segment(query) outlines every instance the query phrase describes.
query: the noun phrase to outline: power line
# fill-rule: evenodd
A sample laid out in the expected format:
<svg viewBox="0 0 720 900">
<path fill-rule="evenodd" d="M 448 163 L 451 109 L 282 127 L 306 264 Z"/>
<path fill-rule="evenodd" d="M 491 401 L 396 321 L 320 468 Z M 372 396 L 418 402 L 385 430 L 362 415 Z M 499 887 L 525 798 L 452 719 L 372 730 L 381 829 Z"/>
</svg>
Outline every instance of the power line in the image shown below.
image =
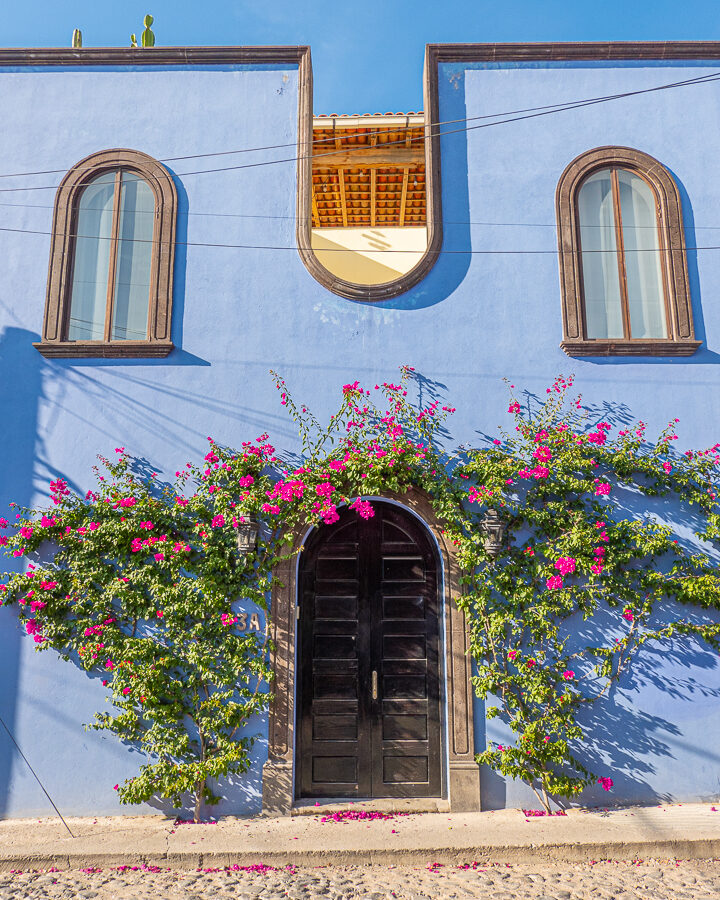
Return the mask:
<svg viewBox="0 0 720 900">
<path fill-rule="evenodd" d="M 432 222 L 446 226 L 508 227 L 557 228 L 557 222 L 493 222 L 453 221 L 442 219 L 426 220 L 426 224 Z M 202 217 L 253 219 L 295 221 L 305 219 L 311 222 L 312 214 L 305 217 L 299 217 L 292 215 L 276 215 L 241 213 L 203 212 L 191 211 L 187 210 L 182 215 Z M 47 204 L 39 204 L 7 203 L 0 201 L 0 207 L 28 209 L 54 209 L 53 205 Z M 591 228 L 608 229 L 613 230 L 615 225 L 591 224 L 582 224 L 582 229 Z M 624 228 L 657 230 L 657 224 L 624 226 Z M 720 230 L 720 225 L 695 225 L 693 230 Z M 155 210 L 135 210 L 134 215 L 143 214 L 155 216 Z M 340 228 L 345 231 L 344 226 L 317 226 L 317 228 Z M 368 225 L 354 227 L 363 228 L 372 227 Z M 387 228 L 393 228 L 398 226 L 383 226 Z M 406 226 L 408 227 L 425 227 L 424 226 Z"/>
<path fill-rule="evenodd" d="M 319 248 L 291 246 L 240 244 L 188 241 L 164 241 L 152 239 L 118 238 L 72 233 L 67 236 L 76 239 L 103 240 L 133 243 L 155 244 L 170 243 L 180 246 L 189 246 L 255 250 L 288 251 L 296 252 L 301 249 L 317 254 L 334 252 L 347 253 L 355 253 L 359 251 L 348 248 Z M 387 253 L 424 255 L 427 251 L 439 255 L 455 254 L 474 255 L 557 255 L 558 249 L 540 250 L 455 250 L 442 248 L 438 250 L 412 250 L 374 249 L 370 248 L 362 251 L 372 253 Z M 624 253 L 667 252 L 680 250 L 693 251 L 720 250 L 720 245 L 701 246 L 665 247 L 625 249 Z M 4 232 L 50 236 L 63 235 L 59 232 L 1 227 L 0 232 Z M 616 256 L 616 249 L 601 250 L 584 250 L 576 248 L 566 251 L 581 254 L 600 253 L 611 253 Z"/>
<path fill-rule="evenodd" d="M 18 752 L 27 765 L 35 779 L 36 780 L 55 811 L 72 838 L 75 837 L 62 815 L 27 758 L 21 749 L 12 733 L 3 719 L 0 716 L 0 722 L 7 733 Z"/>
<path fill-rule="evenodd" d="M 573 101 L 516 111 L 529 114 L 517 115 L 513 112 L 500 113 L 436 123 L 429 123 L 430 137 L 442 137 L 544 116 L 629 97 L 680 87 L 713 82 L 720 79 L 720 72 L 716 72 L 694 78 L 662 85 L 577 101 Z M 315 161 L 326 156 L 333 156 L 338 152 L 334 150 L 327 153 L 288 157 L 272 160 L 179 173 L 175 173 L 175 177 L 181 178 L 194 175 L 237 170 L 308 160 Z M 264 149 L 280 149 L 296 145 L 294 143 L 257 148 L 247 148 L 235 151 L 219 151 L 215 153 L 180 157 L 164 158 L 159 161 L 172 161 L 210 156 L 249 152 L 258 152 Z M 497 118 L 503 115 L 512 117 L 499 120 L 452 130 L 431 132 L 433 128 L 438 128 L 445 124 L 452 124 L 488 118 Z M 0 174 L 0 177 L 17 177 L 66 172 L 66 168 L 33 172 Z M 0 192 L 15 192 L 33 190 L 56 190 L 59 185 L 45 185 L 20 188 L 0 188 Z M 344 153 L 365 152 L 369 146 L 364 144 L 343 148 Z M 395 141 L 384 142 L 383 147 L 406 142 L 404 138 Z M 407 131 L 407 126 L 396 130 Z"/>
</svg>

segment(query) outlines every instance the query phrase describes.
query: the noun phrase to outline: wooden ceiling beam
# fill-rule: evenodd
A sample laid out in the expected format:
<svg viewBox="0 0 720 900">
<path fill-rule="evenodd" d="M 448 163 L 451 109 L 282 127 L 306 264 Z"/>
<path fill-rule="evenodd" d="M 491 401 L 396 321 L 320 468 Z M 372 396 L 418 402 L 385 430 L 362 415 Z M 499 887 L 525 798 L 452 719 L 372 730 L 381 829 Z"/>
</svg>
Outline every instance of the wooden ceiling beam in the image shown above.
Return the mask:
<svg viewBox="0 0 720 900">
<path fill-rule="evenodd" d="M 372 168 L 393 167 L 402 168 L 412 166 L 423 165 L 425 161 L 424 146 L 413 146 L 409 147 L 393 145 L 386 147 L 380 145 L 374 148 L 363 146 L 361 150 L 350 150 L 330 152 L 323 151 L 313 156 L 313 168 Z"/>
<path fill-rule="evenodd" d="M 405 167 L 403 174 L 401 197 L 400 201 L 399 224 L 402 228 L 405 224 L 406 205 L 409 174 L 409 170 Z"/>
<path fill-rule="evenodd" d="M 371 227 L 374 227 L 376 223 L 376 183 L 377 169 L 370 169 L 371 185 L 371 191 L 370 220 Z"/>
<path fill-rule="evenodd" d="M 314 185 L 313 187 L 312 194 L 312 211 L 313 225 L 316 227 L 320 227 L 321 222 L 317 202 L 317 197 Z"/>
<path fill-rule="evenodd" d="M 341 210 L 343 222 L 343 227 L 347 227 L 348 223 L 347 218 L 347 208 L 345 190 L 344 170 L 341 166 L 338 170 L 340 201 Z"/>
</svg>

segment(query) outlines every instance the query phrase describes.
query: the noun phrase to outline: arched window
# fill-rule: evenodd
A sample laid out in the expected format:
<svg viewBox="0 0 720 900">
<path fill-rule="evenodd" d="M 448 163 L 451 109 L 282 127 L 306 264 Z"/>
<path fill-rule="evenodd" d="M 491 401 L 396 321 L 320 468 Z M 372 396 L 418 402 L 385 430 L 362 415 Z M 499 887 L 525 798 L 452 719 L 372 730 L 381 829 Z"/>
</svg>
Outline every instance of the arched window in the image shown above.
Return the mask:
<svg viewBox="0 0 720 900">
<path fill-rule="evenodd" d="M 158 357 L 167 355 L 173 347 L 170 336 L 176 205 L 176 190 L 171 175 L 159 162 L 138 151 L 114 150 L 93 154 L 74 166 L 63 180 L 56 195 L 43 339 L 35 345 L 44 356 Z"/>
<path fill-rule="evenodd" d="M 578 157 L 566 169 L 558 183 L 557 204 L 564 338 L 561 346 L 570 356 L 619 355 L 692 355 L 701 343 L 694 338 L 680 197 L 672 176 L 658 161 L 643 153 L 627 148 L 609 147 L 593 150 Z"/>
</svg>

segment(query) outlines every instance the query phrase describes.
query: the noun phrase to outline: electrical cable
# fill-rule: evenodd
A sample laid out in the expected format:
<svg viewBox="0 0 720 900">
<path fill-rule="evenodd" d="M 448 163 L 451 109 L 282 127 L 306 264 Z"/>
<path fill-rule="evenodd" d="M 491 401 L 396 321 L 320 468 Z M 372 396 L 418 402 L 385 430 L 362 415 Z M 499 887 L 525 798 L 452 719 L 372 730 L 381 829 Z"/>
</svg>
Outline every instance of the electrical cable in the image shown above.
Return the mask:
<svg viewBox="0 0 720 900">
<path fill-rule="evenodd" d="M 350 253 L 358 252 L 349 248 L 319 248 L 291 246 L 220 243 L 192 241 L 172 241 L 175 246 L 213 247 L 218 248 L 256 250 L 287 251 L 297 252 L 301 249 L 314 253 L 329 253 L 333 252 Z M 558 249 L 538 250 L 455 250 L 442 248 L 438 250 L 427 249 L 423 250 L 370 249 L 362 252 L 424 255 L 427 251 L 439 255 L 457 254 L 474 255 L 557 255 Z M 625 253 L 692 251 L 720 250 L 720 245 L 703 246 L 663 247 L 625 249 Z M 152 239 L 117 238 L 94 235 L 83 235 L 72 233 L 67 236 L 76 239 L 103 240 L 133 243 L 155 244 L 170 243 Z M 0 227 L 0 232 L 31 234 L 45 236 L 59 236 L 61 232 L 54 233 L 50 231 Z M 574 248 L 565 252 L 583 254 L 606 253 L 616 254 L 616 250 L 585 250 Z"/>
<path fill-rule="evenodd" d="M 485 222 L 434 220 L 435 224 L 441 223 L 443 227 L 454 226 L 500 227 L 557 228 L 557 223 L 521 222 Z M 293 215 L 275 215 L 240 213 L 200 212 L 187 210 L 181 215 L 204 217 L 297 221 L 301 218 Z M 5 203 L 0 200 L 0 207 L 31 209 L 54 209 L 51 204 L 27 204 Z M 695 225 L 693 230 L 720 230 L 720 225 Z M 601 224 L 583 224 L 582 229 L 594 228 L 606 229 L 615 227 Z M 657 230 L 657 224 L 649 225 L 632 225 L 632 229 L 646 229 Z M 134 215 L 143 214 L 155 216 L 154 210 L 136 210 Z M 316 226 L 322 228 L 341 228 L 341 226 Z M 424 227 L 430 220 L 420 226 L 407 226 L 410 227 Z M 309 215 L 306 220 L 311 220 L 313 215 Z"/>
<path fill-rule="evenodd" d="M 12 733 L 4 721 L 0 716 L 0 723 L 4 728 L 18 752 L 27 765 L 33 775 L 50 803 L 72 838 L 75 837 L 62 815 L 27 758 L 21 749 Z"/>
<path fill-rule="evenodd" d="M 708 83 L 720 80 L 720 73 L 711 73 L 704 76 L 647 88 L 578 101 L 569 101 L 544 107 L 529 108 L 529 115 L 516 115 L 511 112 L 448 121 L 429 125 L 430 137 L 441 137 L 544 116 L 629 97 L 685 86 Z M 178 173 L 174 173 L 174 177 L 182 178 L 191 175 L 206 174 L 309 160 L 315 161 L 326 156 L 334 156 L 338 152 L 334 150 L 327 153 L 288 157 L 251 163 Z M 433 128 L 446 124 L 471 121 L 481 118 L 497 118 L 503 115 L 509 115 L 513 117 L 469 127 L 444 131 L 431 132 Z M 220 151 L 216 153 L 182 157 L 166 158 L 159 161 L 166 161 L 242 152 L 257 152 L 262 149 L 282 149 L 295 143 L 265 148 L 252 148 L 235 151 Z M 16 177 L 67 172 L 66 168 L 33 172 L 0 174 L 0 177 Z M 0 192 L 14 192 L 30 190 L 56 190 L 58 185 L 45 185 L 20 188 L 0 188 Z M 343 153 L 350 153 L 367 151 L 368 145 L 363 144 L 343 148 Z M 383 147 L 404 143 L 404 138 L 397 141 L 384 142 Z M 403 131 L 408 128 L 397 129 Z M 173 174 L 167 176 L 172 178 Z"/>
</svg>

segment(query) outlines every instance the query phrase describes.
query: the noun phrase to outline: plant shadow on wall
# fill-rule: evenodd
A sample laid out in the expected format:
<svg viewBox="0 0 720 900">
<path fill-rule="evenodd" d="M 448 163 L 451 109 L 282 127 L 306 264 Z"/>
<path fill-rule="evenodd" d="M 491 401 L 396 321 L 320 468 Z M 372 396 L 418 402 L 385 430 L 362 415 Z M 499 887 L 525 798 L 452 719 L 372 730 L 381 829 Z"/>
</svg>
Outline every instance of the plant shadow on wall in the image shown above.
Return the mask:
<svg viewBox="0 0 720 900">
<path fill-rule="evenodd" d="M 7 551 L 16 562 L 50 546 L 54 551 L 5 576 L 0 592 L 4 605 L 16 605 L 29 637 L 40 651 L 51 647 L 103 681 L 114 711 L 99 713 L 89 727 L 110 731 L 145 754 L 139 774 L 115 786 L 122 803 L 154 802 L 164 808 L 192 808 L 195 820 L 239 781 L 250 794 L 259 788 L 251 748 L 271 696 L 267 610 L 279 563 L 290 557 L 289 536 L 312 525 L 335 523 L 344 504 L 366 519 L 376 514 L 367 497 L 417 490 L 428 495 L 463 574 L 465 592 L 458 601 L 468 617 L 477 695 L 493 701 L 486 714 L 504 721 L 509 740 L 489 743 L 476 759 L 501 775 L 526 781 L 547 810 L 557 798 L 576 799 L 587 788 L 612 788 L 608 765 L 636 783 L 652 769 L 646 752 L 652 744 L 657 759 L 673 752 L 657 742 L 658 733 L 679 739 L 679 731 L 656 715 L 621 711 L 617 686 L 626 691 L 649 677 L 647 669 L 633 669 L 643 651 L 660 649 L 677 664 L 717 670 L 699 646 L 720 650 L 720 578 L 716 565 L 720 535 L 718 448 L 682 455 L 673 452 L 674 422 L 652 443 L 643 424 L 626 421 L 614 436 L 610 423 L 592 418 L 572 392 L 572 379 L 557 378 L 542 403 L 509 401 L 517 428 L 486 447 L 449 456 L 446 420 L 455 410 L 441 401 L 438 387 L 404 366 L 399 379 L 367 388 L 356 382 L 344 385 L 338 412 L 322 424 L 273 372 L 282 405 L 299 430 L 302 454 L 286 465 L 265 433 L 233 450 L 211 439 L 202 464 L 186 463 L 169 483 L 119 447 L 96 468 L 97 486 L 82 496 L 72 492 L 62 477 L 52 479 L 50 509 L 23 509 L 7 541 Z M 499 519 L 508 536 L 504 543 L 489 532 L 488 519 Z M 639 515 L 653 502 L 673 515 Z"/>
</svg>

